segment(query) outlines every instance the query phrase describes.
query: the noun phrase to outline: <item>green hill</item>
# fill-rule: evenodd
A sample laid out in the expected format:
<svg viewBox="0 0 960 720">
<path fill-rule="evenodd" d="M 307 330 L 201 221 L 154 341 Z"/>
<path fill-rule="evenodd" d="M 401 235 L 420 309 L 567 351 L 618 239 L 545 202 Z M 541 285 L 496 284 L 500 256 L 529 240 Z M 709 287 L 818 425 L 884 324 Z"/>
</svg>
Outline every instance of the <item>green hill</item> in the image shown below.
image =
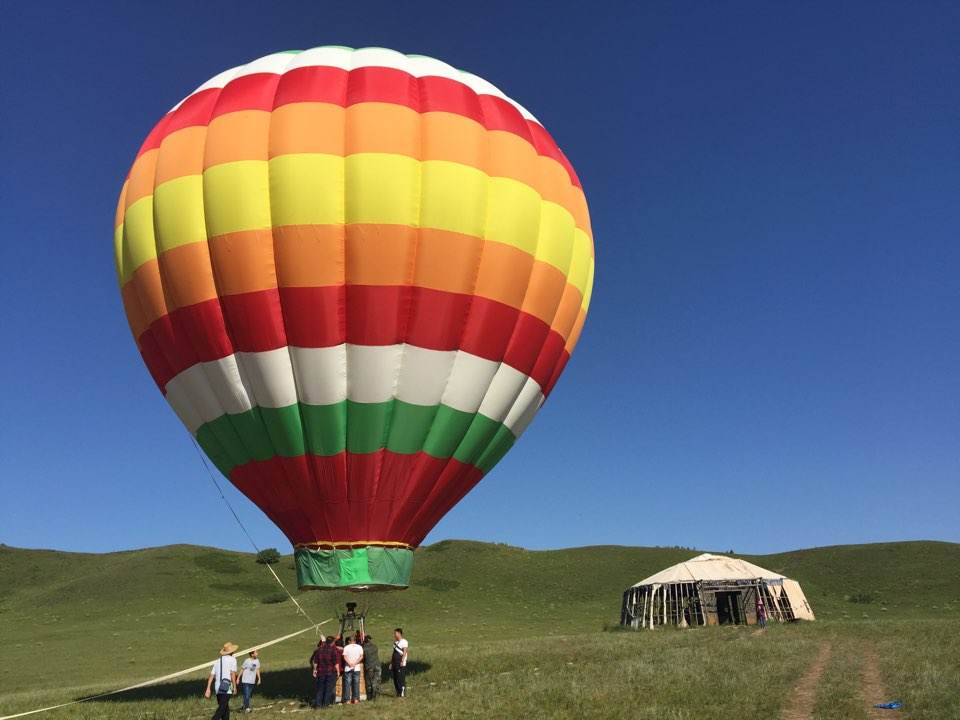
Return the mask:
<svg viewBox="0 0 960 720">
<path fill-rule="evenodd" d="M 279 588 L 264 567 L 255 563 L 252 555 L 193 546 L 172 546 L 99 555 L 0 547 L 0 631 L 5 647 L 5 689 L 0 691 L 0 709 L 30 707 L 31 699 L 15 695 L 14 688 L 56 688 L 61 682 L 44 669 L 44 658 L 55 657 L 68 667 L 84 667 L 82 688 L 106 688 L 176 670 L 211 655 L 227 639 L 246 645 L 283 635 L 307 625 L 289 601 L 275 602 Z M 456 654 L 465 643 L 485 642 L 501 649 L 520 640 L 534 648 L 540 640 L 551 655 L 556 645 L 547 638 L 593 635 L 617 621 L 622 590 L 646 576 L 699 552 L 685 549 L 606 546 L 543 551 L 465 541 L 443 541 L 417 552 L 411 589 L 407 591 L 353 595 L 342 592 L 296 592 L 298 600 L 315 620 L 327 619 L 350 598 L 369 608 L 369 630 L 383 640 L 394 626 L 403 625 L 420 646 L 436 648 L 437 657 Z M 898 622 L 960 620 L 960 545 L 932 541 L 819 548 L 744 558 L 800 581 L 820 621 L 817 629 L 855 625 L 866 619 Z M 272 666 L 302 667 L 314 641 L 310 635 L 269 649 Z M 273 566 L 291 589 L 296 586 L 291 556 Z M 711 631 L 693 631 L 688 642 L 701 643 Z"/>
</svg>

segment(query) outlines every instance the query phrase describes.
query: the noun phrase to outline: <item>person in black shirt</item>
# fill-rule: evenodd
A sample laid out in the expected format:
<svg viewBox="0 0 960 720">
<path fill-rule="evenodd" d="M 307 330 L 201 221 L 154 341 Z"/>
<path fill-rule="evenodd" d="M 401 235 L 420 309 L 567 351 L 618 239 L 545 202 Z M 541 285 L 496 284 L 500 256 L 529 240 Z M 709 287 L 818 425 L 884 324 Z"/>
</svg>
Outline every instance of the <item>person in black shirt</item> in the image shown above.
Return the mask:
<svg viewBox="0 0 960 720">
<path fill-rule="evenodd" d="M 366 691 L 366 696 L 369 701 L 375 699 L 380 692 L 381 676 L 381 668 L 378 647 L 374 644 L 372 636 L 366 635 L 362 645 L 364 653 L 364 668 Z"/>
</svg>

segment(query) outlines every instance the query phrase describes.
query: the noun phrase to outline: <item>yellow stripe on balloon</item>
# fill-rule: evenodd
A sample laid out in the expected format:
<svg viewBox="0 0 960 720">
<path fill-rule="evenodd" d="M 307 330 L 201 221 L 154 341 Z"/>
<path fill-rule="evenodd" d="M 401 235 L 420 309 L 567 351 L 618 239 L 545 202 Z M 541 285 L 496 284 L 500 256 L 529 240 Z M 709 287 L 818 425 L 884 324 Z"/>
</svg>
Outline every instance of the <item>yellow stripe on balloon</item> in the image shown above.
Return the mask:
<svg viewBox="0 0 960 720">
<path fill-rule="evenodd" d="M 156 249 L 153 220 L 153 195 L 148 195 L 136 201 L 126 209 L 123 228 L 124 245 L 129 258 L 129 264 L 124 260 L 124 271 L 127 277 L 139 267 L 150 260 L 156 257 Z"/>
<path fill-rule="evenodd" d="M 574 234 L 576 227 L 572 215 L 564 208 L 555 203 L 544 201 L 542 204 L 539 231 L 536 248 L 535 258 L 553 266 L 566 276 L 570 268 L 575 243 Z"/>
<path fill-rule="evenodd" d="M 218 165 L 205 169 L 203 176 L 203 197 L 208 235 L 212 237 L 246 230 L 269 229 L 271 224 L 268 165 L 266 161 L 238 161 Z"/>
<path fill-rule="evenodd" d="M 422 206 L 419 224 L 424 227 L 431 227 L 483 238 L 487 212 L 488 177 L 482 171 L 470 166 L 446 161 L 426 161 L 421 163 L 423 177 L 421 197 Z"/>
<path fill-rule="evenodd" d="M 157 251 L 162 252 L 184 245 L 206 240 L 207 236 L 205 223 L 203 187 L 203 178 L 197 174 L 174 179 L 157 187 L 153 199 L 155 216 L 154 221 L 157 234 Z"/>
<path fill-rule="evenodd" d="M 114 229 L 114 237 L 115 263 L 118 280 L 122 286 L 125 281 L 124 271 L 122 261 L 123 235 L 123 223 L 122 223 Z"/>
<path fill-rule="evenodd" d="M 345 159 L 340 156 L 325 154 L 292 154 L 275 157 L 269 161 L 270 195 L 273 226 L 344 224 L 344 210 Z"/>
<path fill-rule="evenodd" d="M 587 235 L 577 227 L 574 232 L 574 246 L 569 270 L 567 274 L 568 282 L 579 290 L 582 298 L 586 293 L 586 287 L 588 282 L 592 243 Z"/>
<path fill-rule="evenodd" d="M 515 247 L 531 255 L 535 254 L 538 239 L 542 200 L 534 189 L 522 183 L 511 179 L 497 177 L 490 178 L 487 216 L 486 237 L 493 240 Z"/>
<path fill-rule="evenodd" d="M 588 310 L 592 296 L 595 266 L 595 261 L 592 256 L 589 261 L 589 267 L 587 280 L 585 286 L 585 290 L 583 298 L 582 306 L 584 313 Z"/>
<path fill-rule="evenodd" d="M 419 218 L 420 188 L 420 162 L 405 155 L 364 153 L 348 156 L 345 161 L 345 223 L 386 223 L 417 226 Z"/>
<path fill-rule="evenodd" d="M 237 161 L 206 168 L 202 177 L 195 175 L 175 178 L 156 187 L 155 196 L 142 197 L 126 209 L 126 236 L 132 265 L 121 263 L 121 286 L 137 267 L 155 257 L 160 252 L 203 239 L 238 232 L 294 225 L 314 225 L 366 223 L 420 226 L 456 232 L 510 245 L 556 268 L 585 295 L 587 261 L 592 257 L 592 239 L 576 225 L 568 209 L 544 199 L 530 186 L 508 178 L 491 177 L 471 166 L 445 161 L 418 161 L 401 154 L 363 153 L 344 158 L 326 154 L 298 154 L 278 156 L 269 161 Z M 159 239 L 154 237 L 154 205 Z"/>
</svg>

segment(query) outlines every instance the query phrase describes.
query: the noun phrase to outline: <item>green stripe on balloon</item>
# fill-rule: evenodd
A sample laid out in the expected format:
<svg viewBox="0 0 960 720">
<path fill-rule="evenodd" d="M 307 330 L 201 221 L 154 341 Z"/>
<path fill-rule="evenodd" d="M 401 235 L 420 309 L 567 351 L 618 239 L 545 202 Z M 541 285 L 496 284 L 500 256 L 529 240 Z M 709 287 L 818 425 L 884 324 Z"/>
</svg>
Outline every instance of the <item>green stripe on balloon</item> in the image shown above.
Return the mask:
<svg viewBox="0 0 960 720">
<path fill-rule="evenodd" d="M 368 454 L 384 449 L 399 454 L 412 454 L 422 451 L 436 458 L 454 458 L 462 463 L 474 465 L 486 473 L 501 459 L 515 441 L 515 437 L 507 426 L 478 413 L 466 413 L 444 405 L 420 406 L 394 399 L 383 403 L 360 403 L 348 400 L 336 404 L 319 406 L 296 404 L 280 408 L 254 408 L 243 413 L 224 415 L 201 426 L 197 433 L 197 441 L 222 473 L 228 477 L 235 467 L 255 461 L 265 461 L 275 456 L 295 457 L 307 454 L 330 456 L 346 451 L 353 454 Z"/>
</svg>

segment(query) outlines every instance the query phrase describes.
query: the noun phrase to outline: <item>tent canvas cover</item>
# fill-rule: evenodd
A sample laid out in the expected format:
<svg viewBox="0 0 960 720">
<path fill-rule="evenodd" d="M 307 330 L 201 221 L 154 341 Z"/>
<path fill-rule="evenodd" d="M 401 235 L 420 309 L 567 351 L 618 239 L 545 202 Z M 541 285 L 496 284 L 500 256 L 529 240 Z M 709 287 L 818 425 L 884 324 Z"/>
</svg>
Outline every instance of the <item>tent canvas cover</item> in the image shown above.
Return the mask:
<svg viewBox="0 0 960 720">
<path fill-rule="evenodd" d="M 800 586 L 796 581 L 739 558 L 704 553 L 654 574 L 624 591 L 621 623 L 635 627 L 652 627 L 662 624 L 753 624 L 756 620 L 756 600 L 762 599 L 770 617 L 779 620 L 814 620 L 813 612 Z"/>
</svg>

